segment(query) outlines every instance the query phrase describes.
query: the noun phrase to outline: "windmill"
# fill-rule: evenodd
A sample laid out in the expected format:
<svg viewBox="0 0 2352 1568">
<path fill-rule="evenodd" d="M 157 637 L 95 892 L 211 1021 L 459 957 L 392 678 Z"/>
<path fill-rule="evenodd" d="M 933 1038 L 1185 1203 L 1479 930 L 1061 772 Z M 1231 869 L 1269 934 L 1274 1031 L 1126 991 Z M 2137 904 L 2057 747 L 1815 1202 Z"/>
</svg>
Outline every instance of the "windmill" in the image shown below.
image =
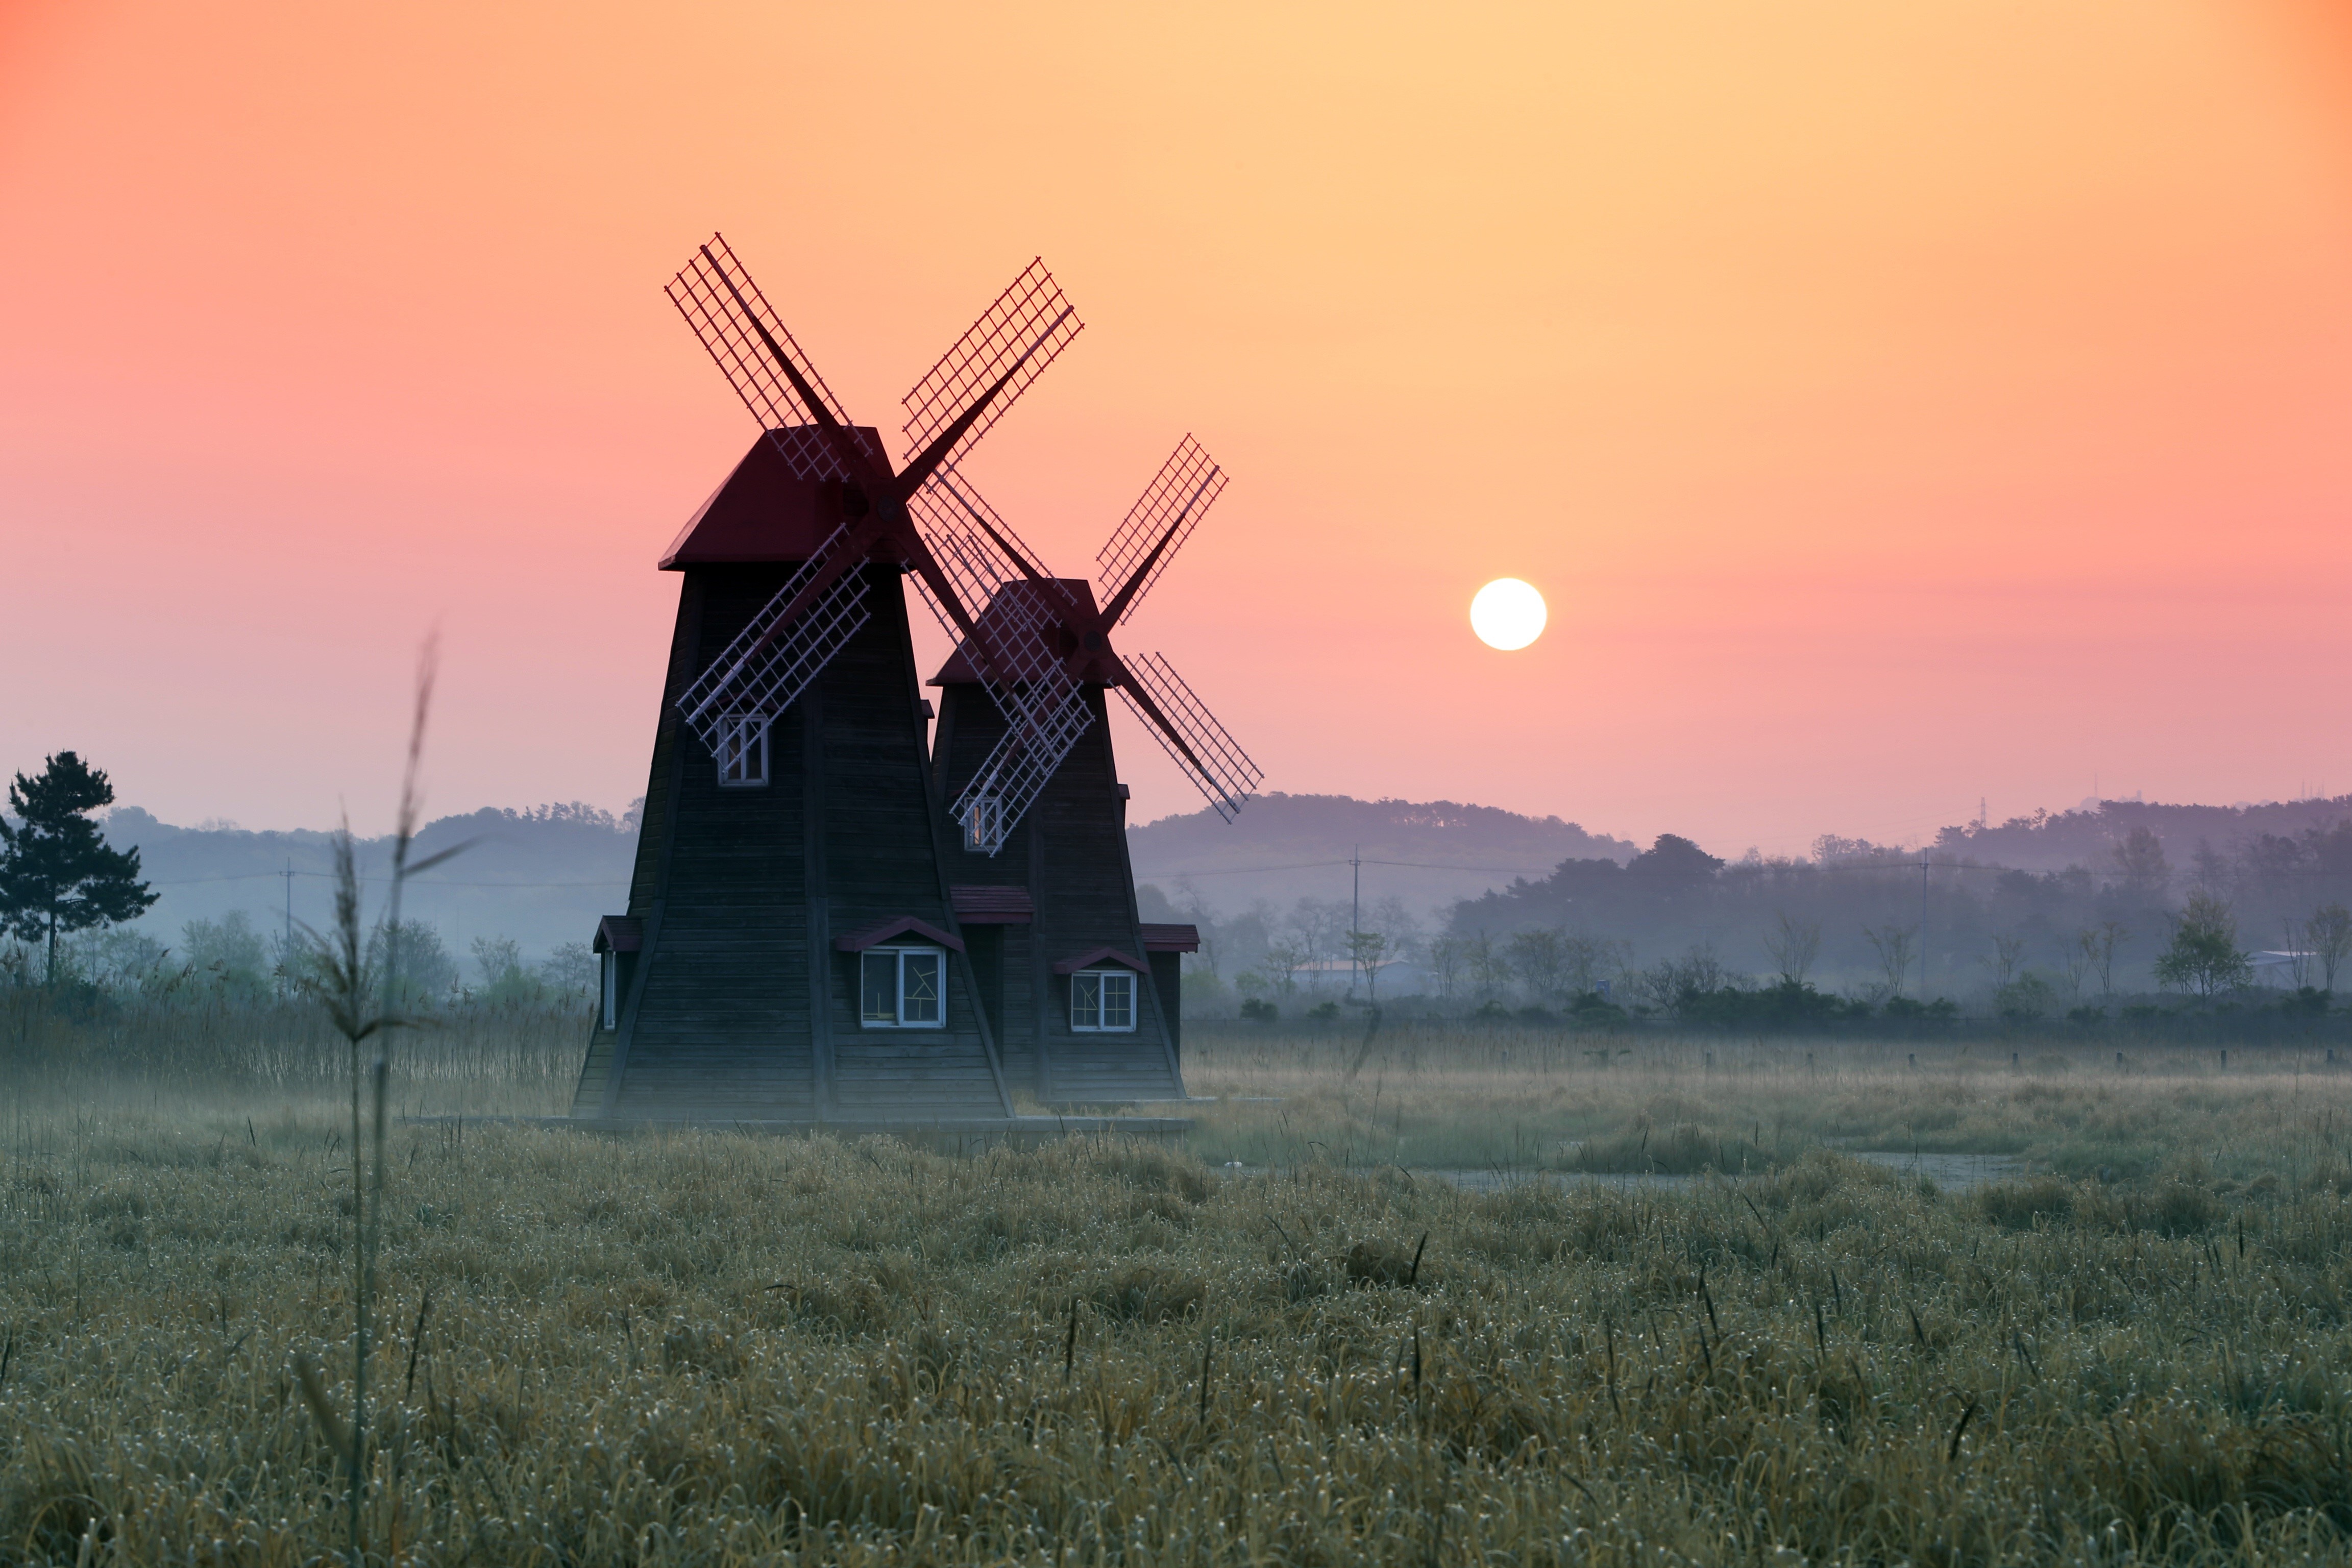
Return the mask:
<svg viewBox="0 0 2352 1568">
<path fill-rule="evenodd" d="M 974 620 L 1009 571 L 1001 551 L 1027 552 L 1006 529 L 992 539 L 937 501 L 957 464 L 1083 327 L 1042 263 L 1033 262 L 908 395 L 909 456 L 894 469 L 875 430 L 853 424 L 721 237 L 713 236 L 668 285 L 667 294 L 761 426 L 760 439 L 672 544 L 660 566 L 684 574 L 627 912 L 599 922 L 603 1000 L 574 1103 L 575 1115 L 780 1120 L 1010 1113 L 1003 1072 L 947 888 L 948 837 L 924 752 L 924 715 L 900 580 L 911 574 L 931 610 L 971 654 L 977 682 L 1024 743 L 1051 748 L 1078 682 L 1037 639 L 1009 637 Z"/>
<path fill-rule="evenodd" d="M 959 840 L 951 869 L 978 984 L 1011 1073 L 1028 1076 L 1046 1101 L 1087 1102 L 1181 1096 L 1180 952 L 1198 948 L 1193 928 L 1146 926 L 1139 920 L 1125 835 L 1125 787 L 1118 783 L 1108 722 L 1107 693 L 1114 689 L 1219 813 L 1230 822 L 1264 775 L 1162 654 L 1120 655 L 1112 641 L 1224 489 L 1225 472 L 1187 435 L 1097 554 L 1097 583 L 1053 577 L 959 475 L 949 476 L 923 504 L 959 506 L 971 531 L 993 543 L 1020 574 L 999 587 L 977 623 L 982 637 L 963 641 L 932 681 L 943 689 L 933 768 Z M 1009 657 L 1026 669 L 1050 661 L 1071 688 L 1045 690 L 1060 706 L 1047 717 L 993 700 L 983 679 L 991 659 Z"/>
</svg>

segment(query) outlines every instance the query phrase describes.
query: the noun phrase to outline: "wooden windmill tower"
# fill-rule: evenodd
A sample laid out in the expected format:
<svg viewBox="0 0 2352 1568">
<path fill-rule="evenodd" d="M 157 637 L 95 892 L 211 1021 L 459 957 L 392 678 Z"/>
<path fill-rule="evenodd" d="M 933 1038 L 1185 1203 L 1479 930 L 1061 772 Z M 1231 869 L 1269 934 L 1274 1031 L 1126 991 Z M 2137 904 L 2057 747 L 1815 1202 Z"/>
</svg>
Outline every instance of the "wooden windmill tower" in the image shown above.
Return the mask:
<svg viewBox="0 0 2352 1568">
<path fill-rule="evenodd" d="M 671 283 L 667 292 L 761 426 L 762 435 L 659 563 L 683 579 L 627 910 L 599 922 L 604 995 L 572 1108 L 579 1116 L 793 1121 L 1006 1115 L 1011 1110 L 1000 1058 L 948 890 L 952 841 L 924 753 L 925 717 L 900 580 L 910 574 L 949 633 L 972 650 L 980 683 L 1018 731 L 1052 720 L 1030 696 L 1058 691 L 1044 649 L 1004 642 L 973 619 L 1008 574 L 998 549 L 935 497 L 961 457 L 1082 328 L 1043 264 L 1031 265 L 908 395 L 909 458 L 894 471 L 874 430 L 853 425 L 722 239 L 714 236 Z"/>
<path fill-rule="evenodd" d="M 1181 1097 L 1180 953 L 1198 947 L 1192 927 L 1149 927 L 1139 921 L 1125 833 L 1126 789 L 1117 779 L 1105 696 L 1112 689 L 1229 822 L 1264 775 L 1161 655 L 1120 656 L 1110 642 L 1223 489 L 1224 472 L 1187 436 L 1097 557 L 1102 598 L 1086 580 L 1050 577 L 961 476 L 950 476 L 926 499 L 926 507 L 950 506 L 1018 568 L 980 616 L 984 641 L 965 640 L 932 681 L 943 689 L 932 761 L 954 838 L 950 872 L 982 1002 L 1012 1076 L 1050 1103 L 1084 1103 Z M 1048 670 L 1025 688 L 1026 713 L 993 701 L 983 683 L 988 647 L 1017 650 L 1024 668 Z"/>
</svg>

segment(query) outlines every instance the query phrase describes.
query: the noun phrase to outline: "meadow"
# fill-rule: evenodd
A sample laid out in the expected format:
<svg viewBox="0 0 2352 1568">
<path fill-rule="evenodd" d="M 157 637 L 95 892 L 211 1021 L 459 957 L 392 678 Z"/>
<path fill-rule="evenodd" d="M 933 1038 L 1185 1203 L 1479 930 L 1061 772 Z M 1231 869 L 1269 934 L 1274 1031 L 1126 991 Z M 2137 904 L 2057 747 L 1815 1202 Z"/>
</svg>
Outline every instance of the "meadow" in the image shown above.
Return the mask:
<svg viewBox="0 0 2352 1568">
<path fill-rule="evenodd" d="M 523 1124 L 393 1121 L 387 1148 L 360 1532 L 375 1563 L 2050 1563 L 2330 1561 L 2352 1557 L 2347 1389 L 2351 1086 L 2303 1056 L 2009 1054 L 1993 1047 L 1646 1040 L 1630 1056 L 1580 1037 L 1432 1029 L 1375 1037 L 1200 1029 L 1188 1047 L 1197 1128 L 1182 1145 L 1105 1136 L 956 1155 L 876 1136 L 776 1137 L 718 1129 L 593 1136 Z M 69 1056 L 16 1065 L 0 1089 L 0 1562 L 304 1563 L 346 1550 L 350 1486 L 328 1429 L 352 1414 L 355 1205 L 340 1058 L 291 1021 L 237 1076 L 194 1074 L 159 1046 L 135 1069 Z M 394 1110 L 542 1111 L 569 1091 L 558 1028 L 480 1021 L 400 1041 Z M 1853 1155 L 1910 1148 L 2011 1155 L 2021 1174 L 1959 1192 Z M 1580 1169 L 1675 1173 L 1671 1186 L 1555 1179 Z M 1470 1192 L 1431 1166 L 1516 1178 Z"/>
</svg>

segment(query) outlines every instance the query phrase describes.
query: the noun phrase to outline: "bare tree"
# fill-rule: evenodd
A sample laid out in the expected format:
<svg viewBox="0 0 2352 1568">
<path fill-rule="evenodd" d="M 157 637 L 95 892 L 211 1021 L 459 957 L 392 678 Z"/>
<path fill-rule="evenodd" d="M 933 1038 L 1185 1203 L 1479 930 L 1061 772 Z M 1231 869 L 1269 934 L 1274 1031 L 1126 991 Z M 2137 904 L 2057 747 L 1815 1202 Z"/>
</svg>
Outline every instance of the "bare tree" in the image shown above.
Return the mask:
<svg viewBox="0 0 2352 1568">
<path fill-rule="evenodd" d="M 1724 987 L 1727 977 L 1712 942 L 1702 942 L 1695 944 L 1687 950 L 1680 967 L 1682 988 L 1693 992 L 1712 993 Z"/>
<path fill-rule="evenodd" d="M 1883 927 L 1865 927 L 1864 933 L 1876 953 L 1890 995 L 1898 997 L 1902 994 L 1909 966 L 1916 952 L 1916 926 L 1890 922 Z"/>
<path fill-rule="evenodd" d="M 1516 932 L 1508 941 L 1506 951 L 1512 969 L 1525 984 L 1531 1000 L 1540 1005 L 1557 999 L 1561 990 L 1566 963 L 1564 933 L 1555 929 L 1540 928 Z"/>
<path fill-rule="evenodd" d="M 1365 928 L 1386 937 L 1388 956 L 1391 961 L 1413 959 L 1423 951 L 1424 939 L 1422 924 L 1401 898 L 1391 895 L 1376 901 L 1366 913 Z"/>
<path fill-rule="evenodd" d="M 1512 970 L 1507 960 L 1482 930 L 1469 941 L 1466 955 L 1466 965 L 1470 977 L 1483 1002 L 1491 1002 L 1512 977 Z"/>
<path fill-rule="evenodd" d="M 1990 937 L 1993 953 L 1980 961 L 1993 973 L 1996 990 L 2008 986 L 2015 976 L 2027 947 L 2025 938 L 2013 934 L 1996 933 Z"/>
<path fill-rule="evenodd" d="M 1567 988 L 1579 996 L 1594 992 L 1606 971 L 1622 968 L 1630 960 L 1631 947 L 1622 942 L 1576 932 L 1563 938 L 1563 963 Z"/>
<path fill-rule="evenodd" d="M 1348 945 L 1350 958 L 1358 972 L 1364 976 L 1368 1001 L 1376 998 L 1377 975 L 1390 951 L 1388 937 L 1381 931 L 1351 931 L 1348 935 Z"/>
<path fill-rule="evenodd" d="M 2332 903 L 2320 907 L 2305 925 L 2305 945 L 2319 966 L 2322 991 L 2332 993 L 2339 966 L 2352 950 L 2352 912 L 2340 903 Z"/>
<path fill-rule="evenodd" d="M 2123 884 L 2127 890 L 2141 898 L 2152 899 L 2161 894 L 2168 884 L 2172 872 L 2160 838 L 2151 828 L 2137 826 L 2115 846 L 2113 856 Z"/>
<path fill-rule="evenodd" d="M 1437 982 L 1441 999 L 1450 1001 L 1467 958 L 1467 943 L 1462 939 L 1447 933 L 1433 939 L 1426 944 L 1426 961 L 1431 973 Z"/>
<path fill-rule="evenodd" d="M 2091 969 L 2099 978 L 2103 1003 L 2113 995 L 2113 972 L 2116 954 L 2121 943 L 2129 938 L 2130 932 L 2120 921 L 2110 919 L 2095 927 L 2087 928 L 2078 934 L 2077 943 Z"/>
<path fill-rule="evenodd" d="M 2297 922 L 2291 917 L 2284 917 L 2282 921 L 2284 937 L 2283 947 L 2291 978 L 2298 991 L 2307 986 L 2313 954 L 2298 940 Z"/>
<path fill-rule="evenodd" d="M 1784 910 L 1777 912 L 1774 926 L 1765 933 L 1765 946 L 1776 963 L 1782 984 L 1796 985 L 1803 984 L 1819 953 L 1822 937 L 1820 921 L 1801 922 Z"/>
<path fill-rule="evenodd" d="M 1286 997 L 1296 993 L 1297 971 L 1310 962 L 1307 949 L 1297 941 L 1286 937 L 1268 943 L 1259 964 L 1270 989 Z"/>
<path fill-rule="evenodd" d="M 1176 885 L 1177 897 L 1172 903 L 1177 911 L 1195 926 L 1200 942 L 1197 963 L 1213 976 L 1220 975 L 1220 951 L 1221 934 L 1214 915 L 1196 888 L 1188 881 L 1179 881 Z"/>
<path fill-rule="evenodd" d="M 2094 964 L 2094 952 L 2089 943 L 2090 932 L 2086 931 L 2078 934 L 2074 941 L 2062 947 L 2060 956 L 2060 971 L 2066 984 L 2070 998 L 2079 1002 L 2083 982 L 2092 971 Z"/>
</svg>

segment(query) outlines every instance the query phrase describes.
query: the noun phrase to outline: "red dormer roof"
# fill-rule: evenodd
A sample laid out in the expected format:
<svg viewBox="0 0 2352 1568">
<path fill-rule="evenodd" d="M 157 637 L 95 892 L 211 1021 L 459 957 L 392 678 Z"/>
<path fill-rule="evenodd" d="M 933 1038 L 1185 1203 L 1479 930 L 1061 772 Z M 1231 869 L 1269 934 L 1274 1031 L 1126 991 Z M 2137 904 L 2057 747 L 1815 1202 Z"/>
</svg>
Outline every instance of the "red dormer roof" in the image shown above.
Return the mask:
<svg viewBox="0 0 2352 1568">
<path fill-rule="evenodd" d="M 682 570 L 688 566 L 808 560 L 840 523 L 839 483 L 795 478 L 768 435 L 762 435 L 723 482 L 688 521 L 659 561 L 659 570 Z M 873 452 L 885 451 L 877 431 L 862 426 L 857 429 Z"/>
<path fill-rule="evenodd" d="M 1041 637 L 1061 637 L 1056 606 L 1049 609 L 1038 601 L 1051 591 L 1024 578 L 1001 583 L 979 621 L 981 627 L 1017 663 L 1022 662 L 1016 646 L 1023 638 L 1034 643 Z M 960 645 L 928 684 L 938 686 L 977 683 L 979 678 L 963 646 Z M 1085 579 L 1057 579 L 1080 605 L 1091 611 L 1094 603 L 1092 585 Z M 1053 649 L 1054 662 L 1058 662 L 1066 649 Z"/>
</svg>

